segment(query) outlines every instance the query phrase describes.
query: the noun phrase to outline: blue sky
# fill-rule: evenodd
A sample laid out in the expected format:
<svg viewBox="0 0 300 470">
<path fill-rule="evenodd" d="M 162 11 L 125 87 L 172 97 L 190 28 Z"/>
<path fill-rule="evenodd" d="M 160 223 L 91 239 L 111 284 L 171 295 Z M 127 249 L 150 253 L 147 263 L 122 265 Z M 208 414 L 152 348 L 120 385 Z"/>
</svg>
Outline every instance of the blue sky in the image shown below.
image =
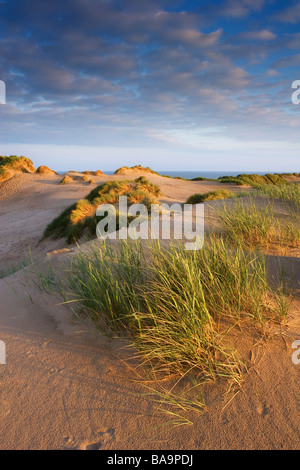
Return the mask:
<svg viewBox="0 0 300 470">
<path fill-rule="evenodd" d="M 293 80 L 300 80 L 300 1 L 254 0 L 179 1 L 163 0 L 0 0 L 0 79 L 6 82 L 8 104 L 0 106 L 0 155 L 16 154 L 31 157 L 36 165 L 45 164 L 58 170 L 77 169 L 114 169 L 123 165 L 144 164 L 158 170 L 191 170 L 300 171 L 299 156 L 300 106 L 291 102 Z"/>
</svg>

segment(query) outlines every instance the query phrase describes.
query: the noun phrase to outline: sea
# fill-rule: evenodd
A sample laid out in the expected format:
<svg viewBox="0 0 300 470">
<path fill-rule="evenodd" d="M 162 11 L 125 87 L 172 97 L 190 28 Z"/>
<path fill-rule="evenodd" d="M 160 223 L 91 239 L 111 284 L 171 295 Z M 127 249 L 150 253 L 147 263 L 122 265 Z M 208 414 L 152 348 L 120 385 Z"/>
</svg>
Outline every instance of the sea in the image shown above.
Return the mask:
<svg viewBox="0 0 300 470">
<path fill-rule="evenodd" d="M 200 176 L 206 178 L 213 179 L 217 179 L 224 176 L 237 176 L 240 174 L 258 174 L 263 175 L 268 172 L 262 172 L 254 171 L 250 172 L 240 171 L 232 171 L 228 170 L 220 171 L 200 171 L 202 170 L 194 171 L 185 171 L 187 170 L 179 171 L 166 170 L 164 171 L 156 171 L 161 175 L 166 176 L 177 177 L 181 177 L 187 179 L 192 179 Z M 113 175 L 115 171 L 107 171 L 103 170 L 104 173 L 108 175 Z"/>
<path fill-rule="evenodd" d="M 224 176 L 237 176 L 240 174 L 254 174 L 265 175 L 268 171 L 262 172 L 256 171 L 254 170 L 250 172 L 244 171 L 233 171 L 229 170 L 217 171 L 205 171 L 197 170 L 199 171 L 194 170 L 188 171 L 184 170 L 180 171 L 165 170 L 156 172 L 164 176 L 179 177 L 187 179 L 192 179 L 200 176 L 205 178 L 212 179 L 217 179 Z M 110 175 L 114 175 L 114 170 L 102 170 L 104 174 Z M 58 174 L 62 174 L 66 173 L 66 171 L 58 171 Z M 271 174 L 275 172 L 270 171 Z"/>
</svg>

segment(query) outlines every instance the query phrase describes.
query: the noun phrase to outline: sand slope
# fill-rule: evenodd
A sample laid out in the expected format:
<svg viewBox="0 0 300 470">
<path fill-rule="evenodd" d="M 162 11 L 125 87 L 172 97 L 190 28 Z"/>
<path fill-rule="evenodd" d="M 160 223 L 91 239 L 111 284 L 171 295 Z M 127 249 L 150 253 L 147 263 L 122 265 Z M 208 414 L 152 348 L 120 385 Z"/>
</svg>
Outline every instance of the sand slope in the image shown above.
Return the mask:
<svg viewBox="0 0 300 470">
<path fill-rule="evenodd" d="M 49 223 L 67 207 L 85 196 L 95 187 L 107 181 L 128 179 L 128 176 L 102 175 L 92 177 L 96 184 L 91 184 L 82 181 L 83 173 L 71 172 L 74 182 L 66 185 L 59 185 L 62 175 L 52 175 L 22 174 L 17 175 L 0 185 L 0 215 L 1 219 L 0 230 L 0 272 L 7 264 L 13 264 L 28 256 L 28 247 L 30 247 L 33 255 L 38 258 L 51 250 L 64 247 L 65 243 L 61 239 L 55 242 L 48 240 L 42 243 L 38 243 L 43 231 Z M 163 194 L 162 200 L 169 203 L 176 202 L 185 202 L 189 196 L 195 193 L 203 193 L 217 189 L 229 187 L 233 191 L 240 191 L 240 187 L 211 182 L 192 182 L 165 178 L 160 176 L 149 174 L 147 178 L 154 183 L 159 185 Z M 138 177 L 140 173 L 135 173 L 130 176 L 131 180 Z"/>
<path fill-rule="evenodd" d="M 7 347 L 7 365 L 0 365 L 0 392 L 1 408 L 0 449 L 90 449 L 94 448 L 111 449 L 204 449 L 218 448 L 231 449 L 251 448 L 266 449 L 299 449 L 299 365 L 294 365 L 291 360 L 292 351 L 291 346 L 293 338 L 300 339 L 299 304 L 294 306 L 291 317 L 290 338 L 273 340 L 253 348 L 252 355 L 253 368 L 247 376 L 239 394 L 226 406 L 227 399 L 222 396 L 223 387 L 216 384 L 207 391 L 208 410 L 201 415 L 193 413 L 187 415 L 195 424 L 183 429 L 164 425 L 166 418 L 157 413 L 157 405 L 143 396 L 145 389 L 131 381 L 134 377 L 130 369 L 122 361 L 129 360 L 129 351 L 122 349 L 123 343 L 115 340 L 111 341 L 91 330 L 85 325 L 72 325 L 68 320 L 69 314 L 63 306 L 58 305 L 59 300 L 28 287 L 28 274 L 20 273 L 5 279 L 10 285 L 0 280 L 1 307 L 0 312 L 0 335 Z M 33 304 L 24 290 L 33 298 Z"/>
<path fill-rule="evenodd" d="M 136 378 L 132 370 L 131 351 L 123 348 L 124 343 L 119 340 L 110 340 L 102 336 L 91 326 L 85 323 L 74 323 L 70 311 L 60 304 L 60 299 L 41 292 L 32 284 L 33 269 L 30 265 L 24 270 L 0 280 L 0 340 L 5 341 L 7 349 L 7 365 L 0 365 L 0 449 L 260 449 L 299 449 L 300 435 L 299 365 L 292 364 L 292 342 L 300 337 L 300 296 L 292 306 L 287 325 L 283 329 L 284 335 L 257 344 L 255 337 L 244 347 L 252 365 L 238 395 L 225 397 L 223 384 L 214 384 L 206 389 L 207 410 L 203 414 L 187 413 L 187 417 L 193 421 L 194 425 L 176 428 L 166 424 L 166 416 L 158 413 L 158 405 L 144 396 L 145 389 L 132 380 Z M 0 244 L 1 268 L 19 259 L 30 244 L 35 259 L 43 265 L 46 253 L 51 251 L 54 265 L 73 253 L 58 250 L 65 248 L 64 241 L 37 243 L 41 233 L 47 224 L 67 206 L 87 194 L 94 186 L 79 182 L 63 187 L 59 186 L 60 175 L 20 175 L 0 186 Z M 160 186 L 167 200 L 184 201 L 190 194 L 216 189 L 212 182 L 196 183 L 173 180 L 150 175 L 149 179 Z M 300 280 L 300 259 L 286 259 L 286 268 L 294 279 Z M 277 257 L 269 260 L 270 273 L 278 261 Z M 102 176 L 97 178 L 97 184 L 116 177 Z"/>
</svg>

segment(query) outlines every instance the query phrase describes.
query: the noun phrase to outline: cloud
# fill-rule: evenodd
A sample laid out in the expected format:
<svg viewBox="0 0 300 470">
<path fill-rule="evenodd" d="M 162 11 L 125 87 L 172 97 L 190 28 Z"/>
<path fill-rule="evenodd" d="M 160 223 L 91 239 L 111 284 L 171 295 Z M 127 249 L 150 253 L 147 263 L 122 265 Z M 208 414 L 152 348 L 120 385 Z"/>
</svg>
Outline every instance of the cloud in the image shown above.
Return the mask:
<svg viewBox="0 0 300 470">
<path fill-rule="evenodd" d="M 285 57 L 274 62 L 272 66 L 274 68 L 290 68 L 299 67 L 300 61 L 300 53 L 292 56 Z"/>
<path fill-rule="evenodd" d="M 222 6 L 221 10 L 223 15 L 234 18 L 243 18 L 249 15 L 253 11 L 260 11 L 263 7 L 265 3 L 265 0 L 227 0 Z"/>
<path fill-rule="evenodd" d="M 297 4 L 291 6 L 277 14 L 273 17 L 278 21 L 286 23 L 295 24 L 296 24 L 300 22 L 300 2 L 295 3 Z"/>
<path fill-rule="evenodd" d="M 266 30 L 255 31 L 251 31 L 243 33 L 239 36 L 247 40 L 269 41 L 273 40 L 277 37 L 274 33 L 270 31 L 265 29 Z"/>
<path fill-rule="evenodd" d="M 204 34 L 194 29 L 171 29 L 166 33 L 165 33 L 164 37 L 171 42 L 173 42 L 187 46 L 202 48 L 216 45 L 220 40 L 223 32 L 221 28 L 208 34 Z"/>
</svg>

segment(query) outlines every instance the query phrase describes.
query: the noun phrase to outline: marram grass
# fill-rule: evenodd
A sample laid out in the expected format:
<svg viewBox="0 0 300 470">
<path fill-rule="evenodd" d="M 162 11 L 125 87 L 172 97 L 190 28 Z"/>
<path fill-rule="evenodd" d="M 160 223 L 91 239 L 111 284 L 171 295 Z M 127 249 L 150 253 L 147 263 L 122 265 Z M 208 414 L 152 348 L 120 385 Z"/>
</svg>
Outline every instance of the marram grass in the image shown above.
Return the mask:
<svg viewBox="0 0 300 470">
<path fill-rule="evenodd" d="M 81 252 L 73 260 L 68 273 L 69 302 L 77 304 L 82 314 L 93 320 L 102 332 L 111 336 L 127 333 L 135 347 L 157 377 L 174 375 L 183 376 L 190 373 L 202 380 L 210 380 L 222 377 L 238 382 L 242 375 L 243 364 L 237 353 L 231 346 L 227 333 L 228 327 L 246 319 L 256 323 L 263 323 L 277 313 L 269 307 L 268 298 L 270 294 L 267 284 L 264 256 L 244 252 L 240 247 L 229 251 L 222 239 L 213 236 L 208 244 L 201 251 L 188 251 L 180 244 L 172 244 L 164 249 L 157 243 L 150 244 L 146 250 L 139 242 L 121 242 L 118 249 L 114 249 L 107 243 L 94 244 L 88 253 Z"/>
<path fill-rule="evenodd" d="M 223 208 L 216 212 L 222 224 L 223 231 L 228 241 L 234 245 L 240 245 L 250 249 L 268 249 L 271 247 L 283 250 L 289 248 L 300 248 L 300 230 L 296 220 L 290 220 L 287 222 L 279 219 L 276 215 L 272 202 L 266 202 L 259 207 L 252 197 L 246 200 L 236 200 L 234 205 L 230 207 L 224 205 Z"/>
<path fill-rule="evenodd" d="M 129 180 L 118 181 L 118 180 L 108 182 L 96 187 L 83 199 L 72 205 L 67 208 L 46 227 L 43 234 L 43 238 L 51 237 L 55 239 L 65 237 L 68 244 L 73 243 L 80 239 L 84 235 L 88 238 L 95 238 L 97 223 L 102 219 L 96 215 L 97 207 L 103 204 L 117 204 L 119 200 L 120 196 L 127 196 L 129 205 L 140 203 L 145 205 L 150 212 L 151 204 L 158 204 L 157 198 L 161 195 L 160 188 L 152 183 L 142 176 L 133 181 Z M 118 228 L 119 219 L 117 216 L 117 230 Z M 133 219 L 129 217 L 128 224 Z M 69 177 L 67 175 L 64 179 Z"/>
<path fill-rule="evenodd" d="M 244 251 L 240 246 L 231 249 L 218 235 L 211 235 L 201 251 L 186 251 L 181 243 L 162 245 L 157 242 L 142 245 L 141 241 L 121 242 L 111 245 L 107 242 L 95 242 L 87 250 L 81 250 L 72 260 L 62 279 L 53 279 L 53 271 L 39 277 L 41 288 L 48 291 L 55 289 L 76 316 L 91 319 L 101 332 L 111 337 L 121 337 L 137 351 L 138 365 L 135 369 L 137 380 L 145 387 L 147 396 L 159 404 L 159 410 L 169 418 L 165 423 L 175 425 L 191 425 L 192 421 L 185 415 L 189 412 L 199 412 L 205 408 L 203 385 L 209 382 L 222 380 L 229 384 L 229 390 L 238 388 L 247 369 L 247 362 L 233 345 L 230 334 L 232 328 L 244 325 L 257 327 L 272 319 L 280 320 L 286 316 L 289 307 L 282 290 L 273 291 L 268 287 L 264 255 Z"/>
<path fill-rule="evenodd" d="M 215 190 L 217 191 L 213 191 L 202 194 L 195 194 L 191 196 L 187 199 L 186 204 L 196 204 L 203 203 L 209 201 L 223 199 L 228 199 L 234 197 L 234 193 L 230 191 L 224 190 Z"/>
<path fill-rule="evenodd" d="M 300 185 L 295 183 L 285 183 L 287 184 L 277 186 L 271 185 L 262 185 L 258 188 L 250 192 L 248 191 L 241 192 L 237 194 L 237 197 L 251 197 L 255 196 L 267 198 L 273 200 L 277 200 L 282 201 L 288 204 L 291 214 L 299 213 L 300 205 Z"/>
</svg>

